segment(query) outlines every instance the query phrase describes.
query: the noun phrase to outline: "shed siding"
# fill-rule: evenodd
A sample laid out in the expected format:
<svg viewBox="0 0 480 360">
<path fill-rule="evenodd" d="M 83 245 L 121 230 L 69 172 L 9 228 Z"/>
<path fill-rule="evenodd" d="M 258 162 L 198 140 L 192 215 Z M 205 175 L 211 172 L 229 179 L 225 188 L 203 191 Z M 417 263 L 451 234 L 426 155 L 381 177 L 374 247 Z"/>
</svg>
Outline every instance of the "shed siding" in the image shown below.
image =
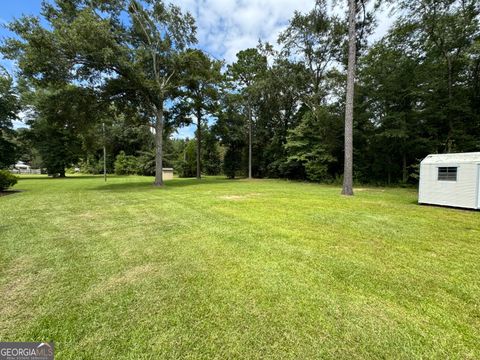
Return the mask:
<svg viewBox="0 0 480 360">
<path fill-rule="evenodd" d="M 173 169 L 167 168 L 163 168 L 162 174 L 163 180 L 172 180 L 174 178 Z"/>
<path fill-rule="evenodd" d="M 452 163 L 424 164 L 422 163 L 420 169 L 419 203 L 470 208 L 477 208 L 477 195 L 478 187 L 477 183 L 478 171 L 478 164 L 472 164 L 464 163 L 460 164 Z M 438 181 L 438 167 L 449 167 L 457 167 L 457 181 Z"/>
<path fill-rule="evenodd" d="M 477 167 L 478 171 L 477 172 L 477 207 L 475 208 L 480 209 L 480 164 L 478 164 Z"/>
</svg>

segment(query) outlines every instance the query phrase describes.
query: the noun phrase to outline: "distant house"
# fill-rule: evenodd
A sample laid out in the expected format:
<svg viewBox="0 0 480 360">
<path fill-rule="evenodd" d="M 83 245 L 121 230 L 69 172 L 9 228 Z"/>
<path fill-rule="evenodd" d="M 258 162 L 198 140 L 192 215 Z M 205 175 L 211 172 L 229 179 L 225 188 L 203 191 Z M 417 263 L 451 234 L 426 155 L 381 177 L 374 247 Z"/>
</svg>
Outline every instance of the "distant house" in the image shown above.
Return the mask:
<svg viewBox="0 0 480 360">
<path fill-rule="evenodd" d="M 14 168 L 20 172 L 24 172 L 28 173 L 30 170 L 31 169 L 30 166 L 21 161 L 19 161 L 15 164 Z"/>
<path fill-rule="evenodd" d="M 476 209 L 480 209 L 480 152 L 472 153 L 434 154 L 428 156 L 420 163 L 419 203 L 449 206 Z"/>
<path fill-rule="evenodd" d="M 13 169 L 11 171 L 12 173 L 21 174 L 40 174 L 42 170 L 38 169 L 31 169 L 31 167 L 23 162 L 22 161 L 18 161 L 15 165 Z"/>
</svg>

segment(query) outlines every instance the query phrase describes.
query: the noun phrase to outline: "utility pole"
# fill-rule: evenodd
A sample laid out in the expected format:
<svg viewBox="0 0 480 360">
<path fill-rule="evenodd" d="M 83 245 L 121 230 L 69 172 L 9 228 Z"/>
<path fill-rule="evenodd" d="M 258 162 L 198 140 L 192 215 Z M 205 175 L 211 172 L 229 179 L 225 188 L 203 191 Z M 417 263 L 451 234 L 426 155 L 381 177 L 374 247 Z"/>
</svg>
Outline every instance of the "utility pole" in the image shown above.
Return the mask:
<svg viewBox="0 0 480 360">
<path fill-rule="evenodd" d="M 197 143 L 196 156 L 196 167 L 197 167 L 196 171 L 196 175 L 197 179 L 201 179 L 201 145 L 202 137 L 201 130 L 202 122 L 201 111 L 200 109 L 197 113 L 197 128 L 196 139 Z"/>
<path fill-rule="evenodd" d="M 104 180 L 106 183 L 107 179 L 106 164 L 106 145 L 105 128 L 105 124 L 103 121 L 102 125 L 103 133 L 103 164 Z"/>
<path fill-rule="evenodd" d="M 248 151 L 248 178 L 252 180 L 252 113 L 251 109 L 250 100 L 248 100 L 248 122 L 249 120 L 248 127 L 248 134 L 249 138 Z"/>
</svg>

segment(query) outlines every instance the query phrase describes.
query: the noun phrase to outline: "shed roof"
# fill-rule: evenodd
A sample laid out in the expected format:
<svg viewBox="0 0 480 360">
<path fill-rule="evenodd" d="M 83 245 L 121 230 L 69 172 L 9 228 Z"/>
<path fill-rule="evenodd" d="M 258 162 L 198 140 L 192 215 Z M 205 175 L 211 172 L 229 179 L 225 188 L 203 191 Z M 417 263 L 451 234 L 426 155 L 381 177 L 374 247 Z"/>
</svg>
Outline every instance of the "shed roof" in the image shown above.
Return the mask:
<svg viewBox="0 0 480 360">
<path fill-rule="evenodd" d="M 422 160 L 421 164 L 443 164 L 466 163 L 480 163 L 480 152 L 473 152 L 469 153 L 459 153 L 437 154 L 431 154 Z"/>
</svg>

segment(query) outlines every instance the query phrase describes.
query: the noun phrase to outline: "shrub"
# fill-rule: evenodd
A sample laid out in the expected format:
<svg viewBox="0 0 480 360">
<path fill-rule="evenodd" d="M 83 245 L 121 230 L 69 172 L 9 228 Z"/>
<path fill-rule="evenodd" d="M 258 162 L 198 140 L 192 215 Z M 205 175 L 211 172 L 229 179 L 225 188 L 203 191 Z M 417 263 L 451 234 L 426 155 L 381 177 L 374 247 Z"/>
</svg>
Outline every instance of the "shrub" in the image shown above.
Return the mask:
<svg viewBox="0 0 480 360">
<path fill-rule="evenodd" d="M 2 191 L 8 189 L 8 188 L 13 186 L 17 183 L 18 179 L 18 178 L 9 172 L 5 170 L 0 170 L 0 191 Z"/>
<path fill-rule="evenodd" d="M 179 160 L 175 162 L 174 167 L 180 178 L 184 178 L 195 177 L 196 175 L 196 163 L 182 160 Z"/>
<path fill-rule="evenodd" d="M 103 173 L 103 158 L 99 159 L 98 159 L 94 156 L 90 155 L 84 159 L 80 160 L 79 164 L 80 170 L 81 173 L 88 174 L 98 174 Z"/>
<path fill-rule="evenodd" d="M 120 175 L 129 175 L 138 174 L 139 172 L 138 159 L 134 156 L 130 155 L 126 155 L 124 151 L 121 151 L 117 156 L 114 164 L 114 168 L 115 174 Z"/>
</svg>

